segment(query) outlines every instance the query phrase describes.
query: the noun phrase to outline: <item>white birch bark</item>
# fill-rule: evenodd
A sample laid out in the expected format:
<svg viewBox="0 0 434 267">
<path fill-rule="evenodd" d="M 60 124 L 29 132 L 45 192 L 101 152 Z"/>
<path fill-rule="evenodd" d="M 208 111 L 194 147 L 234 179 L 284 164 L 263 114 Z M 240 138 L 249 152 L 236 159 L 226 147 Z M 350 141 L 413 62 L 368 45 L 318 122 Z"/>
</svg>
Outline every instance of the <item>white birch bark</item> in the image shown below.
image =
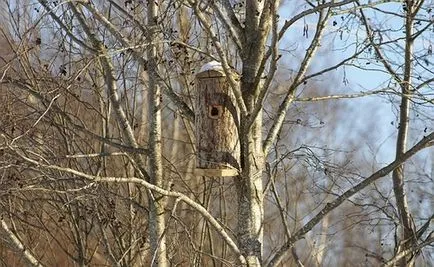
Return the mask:
<svg viewBox="0 0 434 267">
<path fill-rule="evenodd" d="M 157 21 L 158 17 L 158 3 L 155 1 L 148 1 L 147 18 L 147 23 L 149 31 L 148 38 L 149 45 L 147 49 L 148 64 L 147 65 L 149 81 L 149 111 L 151 124 L 150 128 L 149 143 L 150 155 L 149 159 L 150 167 L 150 182 L 155 185 L 161 188 L 163 187 L 163 169 L 162 158 L 161 119 L 162 100 L 161 90 L 158 81 L 157 45 L 159 38 Z M 149 216 L 149 234 L 152 260 L 151 261 L 151 266 L 168 266 L 165 231 L 165 215 L 164 211 L 165 205 L 165 199 L 159 194 L 151 192 L 149 196 L 149 203 L 150 207 Z"/>
<path fill-rule="evenodd" d="M 11 230 L 6 222 L 2 219 L 1 220 L 1 224 L 2 228 L 3 236 L 9 240 L 13 247 L 15 247 L 23 256 L 23 257 L 29 265 L 37 267 L 42 267 L 44 266 L 33 254 L 27 247 L 27 246 L 23 244 L 18 236 Z"/>
<path fill-rule="evenodd" d="M 398 136 L 396 142 L 396 159 L 399 159 L 405 152 L 407 148 L 408 132 L 409 129 L 410 103 L 412 91 L 412 82 L 411 78 L 413 68 L 412 64 L 413 60 L 412 56 L 413 52 L 413 24 L 416 7 L 416 3 L 412 0 L 406 0 L 407 10 L 405 20 L 405 35 L 404 76 L 400 85 L 402 94 L 400 107 Z M 401 239 L 395 254 L 397 254 L 409 249 L 416 244 L 415 227 L 411 217 L 405 190 L 405 183 L 404 164 L 402 164 L 393 171 L 392 180 L 393 178 L 393 187 L 399 216 L 401 231 Z M 414 266 L 414 256 L 412 252 L 410 255 L 407 255 L 398 261 L 397 266 Z"/>
</svg>

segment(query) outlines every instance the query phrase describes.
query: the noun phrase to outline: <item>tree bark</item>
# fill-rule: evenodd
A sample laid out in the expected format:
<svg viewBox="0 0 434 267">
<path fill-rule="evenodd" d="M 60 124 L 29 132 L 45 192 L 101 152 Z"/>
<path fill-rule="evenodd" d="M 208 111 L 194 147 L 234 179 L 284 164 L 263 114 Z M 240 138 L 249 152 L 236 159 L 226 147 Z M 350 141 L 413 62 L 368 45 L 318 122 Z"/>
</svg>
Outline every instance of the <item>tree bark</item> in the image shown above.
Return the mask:
<svg viewBox="0 0 434 267">
<path fill-rule="evenodd" d="M 156 1 L 148 1 L 147 20 L 149 31 L 148 40 L 149 44 L 147 52 L 148 61 L 147 64 L 149 79 L 149 110 L 151 124 L 150 131 L 149 142 L 150 156 L 149 158 L 151 183 L 159 187 L 163 188 L 162 142 L 161 135 L 161 96 L 161 90 L 158 84 L 158 78 L 157 47 L 156 42 L 158 41 L 157 10 L 158 7 Z M 167 256 L 165 232 L 165 217 L 164 215 L 166 198 L 159 194 L 149 192 L 149 203 L 150 207 L 149 216 L 149 233 L 151 252 L 151 266 L 169 266 Z"/>
<path fill-rule="evenodd" d="M 263 188 L 262 181 L 263 161 L 261 141 L 261 135 L 262 117 L 259 115 L 250 130 L 241 131 L 244 137 L 241 143 L 241 154 L 242 174 L 236 182 L 238 197 L 238 242 L 242 253 L 246 258 L 248 266 L 261 266 L 262 262 L 263 234 L 263 220 L 264 216 L 263 201 Z M 242 120 L 241 125 L 241 129 L 245 126 Z"/>
<path fill-rule="evenodd" d="M 415 6 L 412 0 L 406 1 L 407 11 L 405 19 L 405 55 L 404 78 L 401 85 L 401 92 L 402 94 L 400 106 L 399 126 L 396 144 L 396 160 L 400 158 L 405 152 L 407 145 L 409 123 L 410 105 L 410 101 L 412 90 L 411 86 L 413 41 L 413 23 Z M 407 198 L 405 191 L 405 185 L 404 164 L 402 164 L 393 171 L 393 188 L 400 221 L 401 231 L 401 239 L 397 249 L 396 250 L 396 254 L 409 249 L 415 244 L 415 227 L 412 221 L 408 205 Z M 410 254 L 398 261 L 397 266 L 414 266 L 414 254 Z"/>
<path fill-rule="evenodd" d="M 262 75 L 260 68 L 261 63 L 265 53 L 265 46 L 270 30 L 271 19 L 270 12 L 273 8 L 273 3 L 266 1 L 248 0 L 246 3 L 246 21 L 244 31 L 245 40 L 243 43 L 241 56 L 243 64 L 241 79 L 241 90 L 243 98 L 247 111 L 247 115 L 241 113 L 240 122 L 241 167 L 242 171 L 241 176 L 236 180 L 236 184 L 238 197 L 238 212 L 237 237 L 241 252 L 245 257 L 248 266 L 262 266 L 263 240 L 263 224 L 264 216 L 263 193 L 262 175 L 264 164 L 264 154 L 262 148 L 262 112 L 254 113 L 257 105 L 263 105 L 257 102 L 261 86 L 258 78 Z M 279 1 L 275 1 L 274 5 L 278 5 Z"/>
</svg>

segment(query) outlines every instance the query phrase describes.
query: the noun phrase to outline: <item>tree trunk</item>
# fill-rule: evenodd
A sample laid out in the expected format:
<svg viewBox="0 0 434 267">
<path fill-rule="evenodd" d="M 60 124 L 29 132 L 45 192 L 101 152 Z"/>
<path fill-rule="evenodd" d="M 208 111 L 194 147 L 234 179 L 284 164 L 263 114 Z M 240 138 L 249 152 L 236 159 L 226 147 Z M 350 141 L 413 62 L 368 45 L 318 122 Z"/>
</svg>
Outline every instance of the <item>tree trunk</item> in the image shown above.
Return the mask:
<svg viewBox="0 0 434 267">
<path fill-rule="evenodd" d="M 264 216 L 263 203 L 263 188 L 262 181 L 263 161 L 261 141 L 261 134 L 262 118 L 260 114 L 253 125 L 250 130 L 244 132 L 245 124 L 241 121 L 242 136 L 244 136 L 241 143 L 241 154 L 242 174 L 236 181 L 238 197 L 238 240 L 240 248 L 249 266 L 261 266 L 262 259 L 263 237 L 263 220 Z"/>
<path fill-rule="evenodd" d="M 148 14 L 147 21 L 149 29 L 148 41 L 149 43 L 147 54 L 148 58 L 149 90 L 149 102 L 151 126 L 150 131 L 149 142 L 150 156 L 149 158 L 151 183 L 160 187 L 164 187 L 163 182 L 162 148 L 161 129 L 161 90 L 158 84 L 158 75 L 157 52 L 156 43 L 158 39 L 157 12 L 157 5 L 156 1 L 148 1 Z M 149 215 L 149 233 L 151 252 L 151 266 L 169 266 L 167 256 L 165 232 L 165 219 L 164 215 L 166 198 L 156 193 L 150 193 L 149 198 L 149 204 L 150 208 Z"/>
<path fill-rule="evenodd" d="M 262 105 L 262 103 L 257 103 L 261 88 L 259 77 L 263 74 L 260 70 L 260 66 L 265 53 L 265 46 L 270 29 L 271 17 L 270 11 L 274 5 L 278 5 L 279 1 L 275 1 L 272 5 L 269 1 L 246 0 L 246 20 L 244 32 L 244 40 L 241 54 L 243 65 L 241 79 L 241 90 L 244 102 L 247 110 L 247 114 L 241 113 L 240 120 L 240 124 L 241 166 L 242 172 L 240 176 L 236 181 L 238 200 L 238 215 L 237 236 L 240 249 L 242 253 L 246 258 L 248 266 L 262 266 L 263 240 L 263 224 L 264 216 L 262 175 L 264 164 L 264 154 L 262 148 L 262 111 L 255 115 L 254 111 L 257 105 Z M 266 2 L 267 6 L 263 6 Z"/>
<path fill-rule="evenodd" d="M 407 8 L 407 12 L 405 20 L 405 31 L 406 35 L 404 77 L 401 87 L 401 92 L 402 94 L 400 107 L 399 126 L 396 147 L 396 159 L 398 159 L 405 153 L 407 145 L 409 122 L 411 87 L 413 40 L 413 30 L 414 5 L 412 0 L 406 1 Z M 393 187 L 400 221 L 401 231 L 400 244 L 396 250 L 396 254 L 409 249 L 415 244 L 415 227 L 412 221 L 408 206 L 407 197 L 405 191 L 405 186 L 404 165 L 402 164 L 393 171 Z M 397 264 L 397 266 L 414 266 L 414 253 L 402 258 Z"/>
</svg>

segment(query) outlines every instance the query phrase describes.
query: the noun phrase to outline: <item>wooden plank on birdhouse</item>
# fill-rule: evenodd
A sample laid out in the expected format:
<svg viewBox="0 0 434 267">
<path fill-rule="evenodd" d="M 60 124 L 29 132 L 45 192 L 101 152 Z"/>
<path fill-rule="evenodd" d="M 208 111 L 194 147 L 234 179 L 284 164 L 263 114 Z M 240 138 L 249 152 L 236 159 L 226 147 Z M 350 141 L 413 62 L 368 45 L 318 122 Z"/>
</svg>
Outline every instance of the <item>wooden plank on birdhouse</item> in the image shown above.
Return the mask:
<svg viewBox="0 0 434 267">
<path fill-rule="evenodd" d="M 194 175 L 199 176 L 203 176 L 214 177 L 212 176 L 227 177 L 238 176 L 239 174 L 238 170 L 234 169 L 206 169 L 196 168 L 194 171 Z"/>
</svg>

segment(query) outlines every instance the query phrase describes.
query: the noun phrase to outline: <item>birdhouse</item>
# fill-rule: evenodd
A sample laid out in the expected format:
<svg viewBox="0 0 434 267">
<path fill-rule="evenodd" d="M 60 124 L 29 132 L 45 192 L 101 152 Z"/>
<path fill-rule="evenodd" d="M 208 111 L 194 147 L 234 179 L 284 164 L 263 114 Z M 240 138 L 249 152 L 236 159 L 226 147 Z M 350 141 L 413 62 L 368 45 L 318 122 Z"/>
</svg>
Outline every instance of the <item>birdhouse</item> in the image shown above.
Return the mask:
<svg viewBox="0 0 434 267">
<path fill-rule="evenodd" d="M 239 113 L 235 98 L 230 85 L 220 63 L 213 61 L 204 65 L 196 76 L 196 84 L 195 121 L 196 147 L 196 165 L 195 174 L 202 176 L 238 176 L 240 147 L 238 135 Z"/>
</svg>

